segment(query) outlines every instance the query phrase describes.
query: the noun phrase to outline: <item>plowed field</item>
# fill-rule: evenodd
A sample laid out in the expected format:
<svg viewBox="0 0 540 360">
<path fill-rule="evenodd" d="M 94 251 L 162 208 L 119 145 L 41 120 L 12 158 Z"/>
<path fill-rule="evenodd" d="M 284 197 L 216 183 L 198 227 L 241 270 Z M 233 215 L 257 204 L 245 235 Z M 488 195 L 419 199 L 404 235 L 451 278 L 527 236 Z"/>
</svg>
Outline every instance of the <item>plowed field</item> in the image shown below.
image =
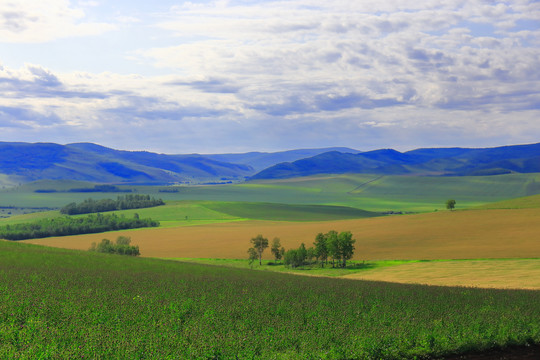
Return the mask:
<svg viewBox="0 0 540 360">
<path fill-rule="evenodd" d="M 366 219 L 308 223 L 292 222 L 254 221 L 235 222 L 186 227 L 150 229 L 32 240 L 26 242 L 51 246 L 76 249 L 88 249 L 92 242 L 98 242 L 105 237 L 113 240 L 119 235 L 131 236 L 134 244 L 140 246 L 142 256 L 155 257 L 233 258 L 245 258 L 250 238 L 262 234 L 270 239 L 279 237 L 284 248 L 296 247 L 303 242 L 310 247 L 317 233 L 332 230 L 343 231 L 350 230 L 357 240 L 354 259 L 361 260 L 392 259 L 467 259 L 490 258 L 527 258 L 540 257 L 540 242 L 537 237 L 540 232 L 540 209 L 499 209 L 495 210 L 448 211 L 425 214 L 392 216 Z M 269 259 L 271 255 L 268 250 L 265 255 Z"/>
</svg>

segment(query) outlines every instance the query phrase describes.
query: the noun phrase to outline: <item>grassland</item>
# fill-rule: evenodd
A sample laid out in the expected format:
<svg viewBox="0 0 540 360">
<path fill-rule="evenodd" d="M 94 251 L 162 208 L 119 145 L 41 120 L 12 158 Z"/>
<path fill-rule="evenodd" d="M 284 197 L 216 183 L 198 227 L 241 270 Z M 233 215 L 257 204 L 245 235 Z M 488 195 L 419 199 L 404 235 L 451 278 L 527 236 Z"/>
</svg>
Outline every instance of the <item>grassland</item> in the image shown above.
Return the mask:
<svg viewBox="0 0 540 360">
<path fill-rule="evenodd" d="M 366 218 L 380 216 L 382 214 L 344 206 L 312 205 L 279 204 L 273 203 L 251 203 L 229 202 L 215 202 L 207 204 L 207 207 L 219 212 L 236 216 L 241 218 L 263 220 L 278 220 L 297 221 L 322 221 Z"/>
<path fill-rule="evenodd" d="M 477 259 L 455 260 L 385 260 L 349 261 L 346 268 L 332 268 L 330 263 L 323 267 L 319 264 L 306 265 L 299 268 L 293 269 L 283 266 L 281 262 L 268 261 L 261 264 L 251 263 L 245 259 L 229 259 L 179 258 L 174 260 L 199 264 L 216 265 L 236 268 L 289 273 L 298 275 L 328 277 L 338 277 L 348 279 L 381 281 L 399 283 L 419 284 L 443 286 L 460 286 L 484 288 L 540 290 L 540 259 Z"/>
<path fill-rule="evenodd" d="M 398 359 L 425 358 L 540 342 L 540 291 L 510 291 L 395 284 L 387 282 L 411 282 L 444 285 L 540 289 L 540 259 L 540 244 L 536 238 L 540 231 L 540 196 L 507 199 L 531 193 L 538 173 L 468 178 L 418 178 L 351 175 L 303 178 L 225 186 L 177 187 L 178 193 L 159 193 L 160 187 L 132 188 L 135 193 L 147 193 L 168 200 L 165 206 L 116 212 L 130 218 L 135 214 L 161 221 L 162 228 L 134 230 L 32 240 L 26 242 L 61 248 L 87 250 L 91 243 L 123 235 L 132 237 L 132 244 L 139 246 L 143 257 L 183 258 L 199 265 L 144 258 L 133 259 L 0 241 L 0 358 L 151 358 Z M 246 256 L 250 238 L 260 233 L 269 238 L 279 237 L 285 248 L 295 248 L 302 242 L 309 246 L 318 232 L 351 230 L 357 240 L 355 256 L 348 269 L 306 269 L 294 272 L 330 278 L 300 277 L 279 272 L 291 271 L 281 266 L 263 266 L 261 271 L 249 271 Z M 0 193 L 0 206 L 14 200 L 28 206 L 38 206 L 52 199 L 62 205 L 87 198 L 111 198 L 117 194 L 36 193 L 21 188 Z M 0 220 L 0 224 L 13 224 L 39 218 L 60 216 L 53 211 Z M 471 210 L 427 212 L 442 207 L 447 198 L 456 198 L 458 207 Z M 419 214 L 382 216 L 363 210 L 415 212 Z M 272 258 L 268 250 L 263 258 Z M 385 283 L 357 279 L 381 280 Z"/>
<path fill-rule="evenodd" d="M 287 359 L 403 359 L 434 357 L 540 342 L 540 291 L 514 291 L 420 286 L 294 276 L 261 271 L 253 271 L 139 258 L 134 258 L 33 246 L 19 243 L 0 242 L 0 357 L 28 359 L 41 358 L 112 358 Z"/>
<path fill-rule="evenodd" d="M 228 186 L 179 187 L 178 193 L 159 193 L 160 187 L 147 188 L 156 194 L 184 198 L 204 196 L 221 200 L 196 200 L 168 201 L 166 206 L 117 212 L 131 218 L 136 211 L 142 217 L 150 217 L 161 222 L 163 228 L 67 237 L 32 240 L 37 244 L 76 249 L 87 249 L 91 243 L 122 235 L 130 236 L 145 257 L 245 259 L 250 238 L 260 233 L 269 238 L 279 237 L 285 248 L 295 248 L 302 242 L 309 246 L 317 233 L 334 229 L 338 231 L 351 230 L 357 240 L 354 260 L 407 260 L 531 258 L 540 257 L 540 245 L 535 239 L 540 230 L 540 195 L 524 197 L 475 206 L 485 200 L 523 194 L 534 189 L 536 174 L 514 174 L 500 176 L 465 178 L 440 178 L 376 177 L 365 175 L 346 175 L 292 179 Z M 443 192 L 469 194 L 469 211 L 449 211 L 368 218 L 371 214 L 353 207 L 289 203 L 305 196 L 305 200 L 318 201 L 332 198 L 334 204 L 339 204 L 340 196 L 348 199 L 345 203 L 352 204 L 357 197 L 365 204 L 372 200 L 373 207 L 384 208 L 390 199 L 401 196 L 403 203 L 417 196 L 418 200 L 400 209 L 419 209 L 437 197 L 444 199 Z M 234 202 L 222 200 L 230 197 L 252 198 L 266 199 L 276 194 L 271 203 Z M 54 212 L 24 216 L 24 220 L 35 217 L 56 216 Z M 21 222 L 22 218 L 0 219 L 0 223 Z M 510 284 L 517 284 L 510 274 L 505 280 Z M 408 282 L 416 281 L 415 276 L 409 275 Z M 458 196 L 458 208 L 464 206 Z M 269 260 L 271 256 L 268 250 L 264 257 Z M 362 218 L 348 219 L 349 215 Z M 393 281 L 406 281 L 396 277 Z M 446 270 L 441 268 L 441 278 Z M 466 285 L 476 285 L 472 280 Z M 366 198 L 377 194 L 378 198 Z M 396 192 L 395 186 L 403 189 Z M 419 266 L 417 273 L 423 274 Z"/>
<path fill-rule="evenodd" d="M 502 200 L 536 194 L 540 192 L 540 174 L 510 174 L 509 175 L 466 177 L 426 177 L 351 175 L 317 176 L 293 179 L 251 182 L 242 184 L 210 186 L 178 186 L 173 188 L 178 192 L 159 192 L 164 189 L 171 190 L 171 188 L 152 186 L 119 186 L 124 190 L 130 190 L 136 193 L 149 194 L 167 201 L 190 200 L 200 201 L 255 202 L 305 205 L 336 205 L 377 212 L 386 211 L 427 212 L 443 208 L 445 200 L 449 198 L 457 199 L 457 208 L 468 208 Z M 117 196 L 110 193 L 71 193 L 67 192 L 45 193 L 34 193 L 38 189 L 57 189 L 61 191 L 82 185 L 59 182 L 38 182 L 0 192 L 0 206 L 41 207 L 60 207 L 72 202 L 79 202 L 89 197 L 98 199 Z"/>
</svg>

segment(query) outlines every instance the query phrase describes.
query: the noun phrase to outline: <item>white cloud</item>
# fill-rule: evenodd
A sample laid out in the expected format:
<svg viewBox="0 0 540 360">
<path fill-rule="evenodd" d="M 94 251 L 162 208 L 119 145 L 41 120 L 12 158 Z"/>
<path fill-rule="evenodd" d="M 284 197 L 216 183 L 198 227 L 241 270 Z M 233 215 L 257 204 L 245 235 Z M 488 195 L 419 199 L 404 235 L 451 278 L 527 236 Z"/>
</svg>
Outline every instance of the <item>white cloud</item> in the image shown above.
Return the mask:
<svg viewBox="0 0 540 360">
<path fill-rule="evenodd" d="M 40 1 L 11 2 L 0 6 L 0 38 L 19 43 L 51 40 L 63 36 L 96 34 L 114 27 L 102 19 L 114 19 L 125 37 L 102 38 L 103 42 L 124 40 L 130 33 L 129 43 L 138 48 L 119 57 L 143 66 L 159 67 L 162 76 L 122 75 L 109 72 L 91 73 L 82 68 L 78 71 L 54 71 L 39 65 L 0 68 L 0 104 L 13 120 L 18 109 L 25 109 L 25 128 L 43 121 L 50 137 L 57 132 L 78 141 L 97 141 L 110 146 L 119 140 L 122 148 L 149 148 L 170 152 L 215 152 L 341 145 L 356 147 L 408 147 L 446 145 L 494 145 L 502 143 L 538 141 L 540 128 L 537 123 L 540 107 L 540 28 L 540 6 L 534 1 L 495 2 L 454 0 L 450 1 L 340 0 L 325 2 L 319 0 L 186 2 L 170 7 L 168 12 L 158 11 L 117 11 L 98 17 L 102 4 L 97 2 L 77 2 L 78 8 L 66 1 L 48 1 L 48 12 L 39 7 Z M 90 6 L 97 11 L 87 16 Z"/>
<path fill-rule="evenodd" d="M 84 22 L 85 14 L 83 10 L 71 7 L 68 0 L 51 0 L 47 1 L 35 0 L 26 0 L 22 1 L 10 0 L 0 2 L 0 42 L 15 43 L 34 43 L 50 41 L 55 39 L 68 37 L 94 35 L 98 35 L 116 28 L 112 24 L 93 22 Z"/>
</svg>

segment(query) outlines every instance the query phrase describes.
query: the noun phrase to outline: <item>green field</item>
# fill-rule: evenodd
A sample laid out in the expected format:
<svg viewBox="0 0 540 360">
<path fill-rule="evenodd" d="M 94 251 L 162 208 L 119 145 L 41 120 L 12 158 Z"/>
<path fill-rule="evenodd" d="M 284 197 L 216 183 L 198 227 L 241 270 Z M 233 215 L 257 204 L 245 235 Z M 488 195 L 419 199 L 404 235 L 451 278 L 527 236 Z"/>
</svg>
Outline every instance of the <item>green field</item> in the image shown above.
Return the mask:
<svg viewBox="0 0 540 360">
<path fill-rule="evenodd" d="M 404 359 L 436 357 L 540 342 L 540 291 L 515 291 L 420 286 L 296 276 L 262 271 L 255 271 L 57 249 L 0 241 L 0 357 L 25 359 L 46 358 L 117 358 L 278 359 Z"/>
<path fill-rule="evenodd" d="M 318 176 L 281 180 L 251 182 L 239 184 L 204 186 L 177 186 L 173 187 L 153 186 L 118 186 L 140 194 L 148 194 L 166 201 L 193 200 L 200 201 L 252 202 L 307 205 L 337 205 L 378 212 L 390 211 L 415 212 L 426 212 L 444 208 L 444 203 L 449 197 L 456 200 L 458 209 L 468 208 L 508 199 L 536 194 L 540 194 L 540 174 L 514 174 L 491 176 L 460 177 L 379 176 L 359 174 L 355 175 Z M 61 192 L 74 187 L 82 187 L 76 183 L 71 183 L 49 181 L 28 184 L 0 192 L 0 206 L 39 207 L 61 207 L 71 202 L 79 202 L 90 197 L 96 199 L 116 197 L 117 193 L 73 193 L 67 192 L 45 193 L 35 193 L 37 189 L 56 189 Z M 177 192 L 160 192 L 160 190 L 173 190 Z"/>
<path fill-rule="evenodd" d="M 136 194 L 148 194 L 166 201 L 164 206 L 141 209 L 115 211 L 119 216 L 149 218 L 160 221 L 162 228 L 36 240 L 54 246 L 84 249 L 105 237 L 130 236 L 145 256 L 168 257 L 202 257 L 180 261 L 134 258 L 52 248 L 0 241 L 0 358 L 188 358 L 211 359 L 425 359 L 470 352 L 540 343 L 540 291 L 479 289 L 412 285 L 351 279 L 430 283 L 445 285 L 472 285 L 448 281 L 474 278 L 475 286 L 511 287 L 537 289 L 540 283 L 528 281 L 527 276 L 540 277 L 540 259 L 470 260 L 479 257 L 536 256 L 538 244 L 530 239 L 536 234 L 540 196 L 525 196 L 539 193 L 540 174 L 514 174 L 487 177 L 420 177 L 353 175 L 323 176 L 216 186 L 119 186 Z M 298 271 L 268 263 L 252 271 L 248 260 L 234 260 L 246 255 L 250 237 L 262 232 L 267 237 L 279 236 L 287 249 L 312 242 L 318 231 L 351 230 L 357 240 L 357 254 L 345 270 L 306 266 Z M 64 192 L 82 183 L 49 181 L 34 183 L 0 191 L 0 206 L 16 206 L 21 213 L 37 207 L 59 207 L 86 199 L 115 198 L 126 193 L 82 193 Z M 60 216 L 59 211 L 46 211 L 0 219 L 0 225 L 13 224 Z M 428 213 L 442 208 L 448 198 L 456 199 L 459 211 Z M 426 213 L 406 216 L 380 216 L 383 211 Z M 449 255 L 469 260 L 443 260 Z M 293 276 L 285 272 L 314 276 Z M 34 190 L 54 190 L 58 192 L 38 192 Z M 217 256 L 229 259 L 204 259 Z"/>
<path fill-rule="evenodd" d="M 175 260 L 200 264 L 217 265 L 235 268 L 280 272 L 284 272 L 298 275 L 332 277 L 340 277 L 348 279 L 370 280 L 400 283 L 437 285 L 448 286 L 471 286 L 483 288 L 516 289 L 527 289 L 540 290 L 540 258 L 526 259 L 469 259 L 453 260 L 449 259 L 429 260 L 383 260 L 349 261 L 346 268 L 332 268 L 330 263 L 323 266 L 316 264 L 305 265 L 299 268 L 294 269 L 284 266 L 282 262 L 264 260 L 261 266 L 256 262 L 251 263 L 245 259 L 172 258 Z"/>
<path fill-rule="evenodd" d="M 228 202 L 214 202 L 206 205 L 206 207 L 212 209 L 221 213 L 225 213 L 242 218 L 259 220 L 296 221 L 322 221 L 365 218 L 378 216 L 382 215 L 381 214 L 344 206 L 312 205 L 279 204 L 275 203 L 250 203 Z"/>
<path fill-rule="evenodd" d="M 160 222 L 162 227 L 188 226 L 233 221 L 240 221 L 249 219 L 287 221 L 317 221 L 365 218 L 377 216 L 381 214 L 343 206 L 303 205 L 268 203 L 197 201 L 187 200 L 183 201 L 168 201 L 166 205 L 147 208 L 115 211 L 109 212 L 130 218 L 136 213 L 142 218 L 151 218 Z M 62 216 L 59 211 L 46 211 L 0 219 L 0 225 L 30 222 L 41 219 Z"/>
</svg>

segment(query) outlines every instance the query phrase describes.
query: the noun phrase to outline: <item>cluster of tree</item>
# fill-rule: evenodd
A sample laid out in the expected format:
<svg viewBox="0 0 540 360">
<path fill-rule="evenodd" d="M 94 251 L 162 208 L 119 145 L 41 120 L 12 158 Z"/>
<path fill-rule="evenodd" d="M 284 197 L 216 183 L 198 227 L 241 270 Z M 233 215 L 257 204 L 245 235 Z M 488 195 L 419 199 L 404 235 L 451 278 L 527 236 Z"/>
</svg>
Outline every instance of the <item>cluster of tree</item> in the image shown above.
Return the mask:
<svg viewBox="0 0 540 360">
<path fill-rule="evenodd" d="M 332 267 L 346 267 L 346 261 L 352 258 L 355 249 L 354 245 L 356 240 L 352 238 L 352 234 L 349 230 L 339 233 L 333 230 L 325 234 L 320 233 L 315 237 L 314 246 L 306 249 L 305 245 L 302 243 L 298 249 L 292 249 L 285 252 L 284 261 L 286 266 L 296 267 L 319 262 L 323 266 L 328 263 L 328 259 L 332 258 Z"/>
<path fill-rule="evenodd" d="M 130 194 L 123 196 L 118 196 L 116 200 L 110 199 L 106 199 L 98 200 L 88 199 L 79 204 L 71 203 L 63 207 L 60 211 L 63 214 L 71 215 L 91 213 L 119 210 L 144 208 L 164 205 L 163 199 L 156 199 L 152 198 L 148 195 Z"/>
<path fill-rule="evenodd" d="M 328 264 L 328 259 L 332 259 L 332 267 L 346 267 L 346 261 L 352 258 L 355 249 L 354 245 L 356 241 L 352 236 L 351 231 L 338 232 L 331 230 L 325 234 L 320 233 L 316 236 L 313 247 L 306 248 L 303 242 L 298 249 L 291 249 L 286 251 L 281 245 L 279 238 L 274 238 L 271 249 L 276 261 L 283 259 L 284 264 L 293 268 L 320 262 L 321 266 Z M 254 261 L 258 259 L 261 266 L 262 262 L 262 254 L 269 245 L 268 239 L 258 235 L 250 240 L 254 247 L 248 249 L 250 264 Z"/>
<path fill-rule="evenodd" d="M 98 245 L 94 242 L 89 250 L 104 253 L 118 254 L 122 255 L 139 256 L 140 254 L 139 247 L 130 245 L 131 241 L 130 237 L 123 236 L 119 236 L 114 243 L 107 239 L 103 239 Z"/>
<path fill-rule="evenodd" d="M 255 260 L 259 259 L 259 265 L 262 265 L 262 254 L 269 245 L 268 239 L 260 234 L 250 240 L 254 247 L 248 248 L 248 253 L 250 262 L 250 266 Z M 280 239 L 276 237 L 273 240 L 271 250 L 276 260 L 277 261 L 281 260 L 285 254 L 285 250 L 280 243 Z"/>
<path fill-rule="evenodd" d="M 11 240 L 19 240 L 57 236 L 63 236 L 83 234 L 146 227 L 158 227 L 160 223 L 149 218 L 140 219 L 136 213 L 134 218 L 128 218 L 114 214 L 104 215 L 99 213 L 90 215 L 83 217 L 62 217 L 47 219 L 43 219 L 30 223 L 25 223 L 1 226 L 0 229 L 0 238 Z"/>
<path fill-rule="evenodd" d="M 133 190 L 127 189 L 123 190 L 117 187 L 118 186 L 104 184 L 102 185 L 96 185 L 92 188 L 73 188 L 68 191 L 71 192 L 81 192 L 85 193 L 92 192 L 130 192 Z"/>
</svg>

